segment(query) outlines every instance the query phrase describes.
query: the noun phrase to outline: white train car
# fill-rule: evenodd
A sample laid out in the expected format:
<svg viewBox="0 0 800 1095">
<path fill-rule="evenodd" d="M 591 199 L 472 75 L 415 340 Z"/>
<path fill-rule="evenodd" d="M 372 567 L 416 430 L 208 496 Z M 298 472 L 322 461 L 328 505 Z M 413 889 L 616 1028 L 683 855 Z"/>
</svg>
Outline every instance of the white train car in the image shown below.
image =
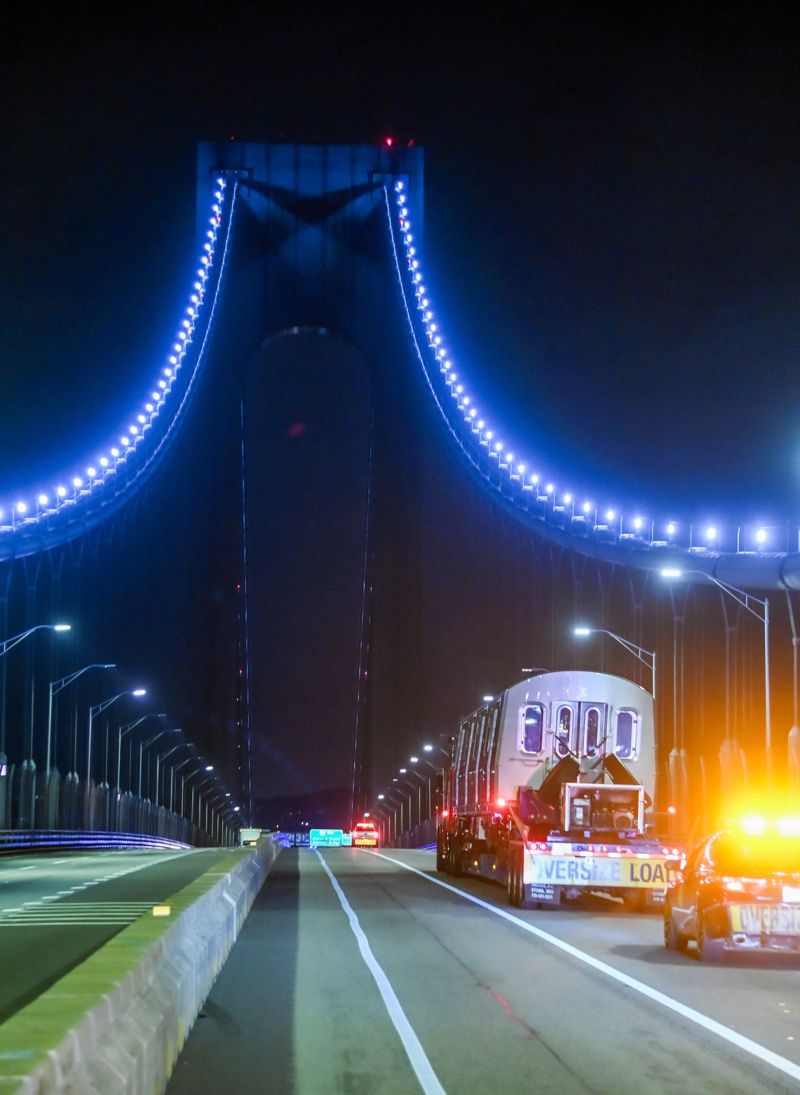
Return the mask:
<svg viewBox="0 0 800 1095">
<path fill-rule="evenodd" d="M 617 894 L 636 907 L 661 900 L 679 857 L 678 849 L 666 848 L 652 833 L 650 812 L 655 794 L 657 764 L 653 698 L 644 688 L 618 676 L 582 671 L 540 672 L 514 685 L 463 720 L 453 744 L 451 763 L 446 775 L 437 842 L 437 867 L 453 874 L 474 873 L 506 883 L 512 904 L 551 904 L 589 889 Z"/>
</svg>

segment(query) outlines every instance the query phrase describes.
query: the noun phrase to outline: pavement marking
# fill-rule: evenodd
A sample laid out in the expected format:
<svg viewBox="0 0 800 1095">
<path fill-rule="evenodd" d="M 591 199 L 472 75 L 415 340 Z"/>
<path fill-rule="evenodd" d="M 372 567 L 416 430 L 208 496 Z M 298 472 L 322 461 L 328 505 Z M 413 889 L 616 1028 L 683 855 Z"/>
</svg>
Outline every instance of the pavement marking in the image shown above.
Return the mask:
<svg viewBox="0 0 800 1095">
<path fill-rule="evenodd" d="M 572 957 L 683 1017 L 796 1080 L 800 1080 L 800 1066 L 706 1015 L 654 988 L 618 970 L 614 967 L 503 909 L 383 853 L 369 853 L 394 864 L 482 908 L 563 951 Z"/>
<path fill-rule="evenodd" d="M 152 902 L 143 901 L 121 902 L 82 902 L 77 902 L 37 907 L 31 907 L 33 903 L 27 903 L 22 908 L 2 910 L 0 914 L 0 928 L 28 926 L 43 926 L 126 925 L 132 923 L 154 906 Z"/>
<path fill-rule="evenodd" d="M 356 915 L 338 882 L 319 851 L 315 849 L 316 854 L 333 887 L 358 943 L 360 953 L 375 981 L 393 1025 L 399 1036 L 409 1061 L 423 1091 L 428 1095 L 447 1095 L 444 1090 L 385 973 L 375 957 Z"/>
</svg>

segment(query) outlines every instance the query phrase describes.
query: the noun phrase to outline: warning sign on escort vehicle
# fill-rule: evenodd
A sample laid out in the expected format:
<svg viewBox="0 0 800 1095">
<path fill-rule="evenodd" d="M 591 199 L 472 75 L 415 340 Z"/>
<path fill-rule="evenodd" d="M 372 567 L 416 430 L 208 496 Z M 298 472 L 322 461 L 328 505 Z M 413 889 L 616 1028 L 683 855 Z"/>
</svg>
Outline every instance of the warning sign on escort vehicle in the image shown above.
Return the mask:
<svg viewBox="0 0 800 1095">
<path fill-rule="evenodd" d="M 653 858 L 638 858 L 628 857 L 612 858 L 588 856 L 529 856 L 525 858 L 524 882 L 536 885 L 574 885 L 658 889 L 668 886 L 671 882 L 673 872 L 664 860 Z"/>
<path fill-rule="evenodd" d="M 800 934 L 800 906 L 776 904 L 763 906 L 749 905 L 733 905 L 729 906 L 731 927 L 732 931 L 750 934 L 769 934 L 792 935 Z"/>
</svg>

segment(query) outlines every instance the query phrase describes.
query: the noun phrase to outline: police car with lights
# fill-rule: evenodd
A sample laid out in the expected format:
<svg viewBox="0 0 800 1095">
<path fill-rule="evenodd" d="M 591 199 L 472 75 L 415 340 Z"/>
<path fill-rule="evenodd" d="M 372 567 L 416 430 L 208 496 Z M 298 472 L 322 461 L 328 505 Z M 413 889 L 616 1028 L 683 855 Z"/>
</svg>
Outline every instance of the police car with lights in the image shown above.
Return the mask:
<svg viewBox="0 0 800 1095">
<path fill-rule="evenodd" d="M 694 942 L 699 960 L 719 960 L 732 953 L 763 951 L 800 953 L 800 818 L 785 818 L 772 821 L 750 815 L 737 826 L 721 830 L 703 840 L 682 864 L 677 877 L 667 893 L 664 908 L 664 939 L 667 949 L 684 951 Z"/>
</svg>

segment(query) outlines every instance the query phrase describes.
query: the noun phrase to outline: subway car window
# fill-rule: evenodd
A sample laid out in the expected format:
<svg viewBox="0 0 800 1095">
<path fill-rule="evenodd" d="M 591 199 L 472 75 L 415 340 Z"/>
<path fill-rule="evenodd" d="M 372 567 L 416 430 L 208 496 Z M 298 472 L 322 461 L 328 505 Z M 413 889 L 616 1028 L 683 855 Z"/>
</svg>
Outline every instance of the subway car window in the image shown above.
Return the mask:
<svg viewBox="0 0 800 1095">
<path fill-rule="evenodd" d="M 596 752 L 599 744 L 600 722 L 600 715 L 599 710 L 595 707 L 591 707 L 586 711 L 585 726 L 585 751 L 590 754 Z"/>
<path fill-rule="evenodd" d="M 555 746 L 556 752 L 559 756 L 566 756 L 572 748 L 572 735 L 573 713 L 572 708 L 568 706 L 561 706 L 558 711 L 557 717 Z"/>
<path fill-rule="evenodd" d="M 536 753 L 541 752 L 543 743 L 544 713 L 542 706 L 538 704 L 525 705 L 522 711 L 522 722 L 521 751 L 528 753 Z"/>
<path fill-rule="evenodd" d="M 634 757 L 636 752 L 636 733 L 637 717 L 635 712 L 630 710 L 623 710 L 618 713 L 616 723 L 615 746 L 614 752 L 620 759 L 630 759 Z"/>
</svg>

